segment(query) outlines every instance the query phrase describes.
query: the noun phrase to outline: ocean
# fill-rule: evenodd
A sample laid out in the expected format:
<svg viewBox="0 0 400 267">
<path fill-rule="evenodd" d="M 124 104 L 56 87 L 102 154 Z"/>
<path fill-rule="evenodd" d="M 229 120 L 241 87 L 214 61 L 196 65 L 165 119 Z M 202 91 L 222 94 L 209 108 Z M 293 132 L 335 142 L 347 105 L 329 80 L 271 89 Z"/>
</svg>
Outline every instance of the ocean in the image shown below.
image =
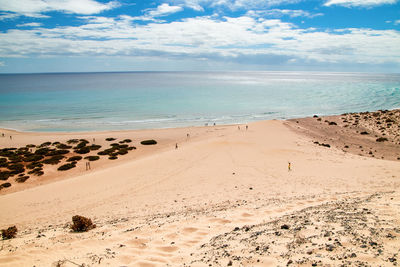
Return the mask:
<svg viewBox="0 0 400 267">
<path fill-rule="evenodd" d="M 308 72 L 123 72 L 121 73 L 69 73 L 35 74 L 0 74 L 0 127 L 25 131 L 55 131 L 59 132 L 164 128 L 174 127 L 247 123 L 253 121 L 273 119 L 284 119 L 317 115 L 326 115 L 353 112 L 400 108 L 400 74 L 375 74 Z"/>
</svg>

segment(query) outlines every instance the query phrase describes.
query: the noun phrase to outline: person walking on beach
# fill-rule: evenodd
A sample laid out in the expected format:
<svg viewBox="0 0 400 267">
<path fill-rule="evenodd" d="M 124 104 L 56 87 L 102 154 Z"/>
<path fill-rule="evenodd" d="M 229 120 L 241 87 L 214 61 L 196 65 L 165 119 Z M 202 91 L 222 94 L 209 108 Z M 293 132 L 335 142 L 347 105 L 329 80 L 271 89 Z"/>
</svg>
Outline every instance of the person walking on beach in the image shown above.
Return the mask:
<svg viewBox="0 0 400 267">
<path fill-rule="evenodd" d="M 175 149 L 178 149 L 178 144 L 176 142 Z"/>
<path fill-rule="evenodd" d="M 288 162 L 288 171 L 291 171 L 291 162 Z"/>
<path fill-rule="evenodd" d="M 246 130 L 248 130 L 248 125 L 246 125 Z"/>
</svg>

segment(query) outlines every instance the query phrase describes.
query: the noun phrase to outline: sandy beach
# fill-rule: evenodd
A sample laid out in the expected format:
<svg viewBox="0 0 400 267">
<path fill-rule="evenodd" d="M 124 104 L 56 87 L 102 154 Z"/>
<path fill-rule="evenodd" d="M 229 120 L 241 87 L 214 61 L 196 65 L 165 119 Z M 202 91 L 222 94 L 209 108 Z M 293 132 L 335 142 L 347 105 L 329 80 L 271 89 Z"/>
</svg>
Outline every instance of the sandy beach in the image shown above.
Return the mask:
<svg viewBox="0 0 400 267">
<path fill-rule="evenodd" d="M 296 266 L 395 266 L 399 260 L 400 234 L 400 175 L 399 112 L 393 111 L 389 114 L 360 114 L 356 120 L 355 114 L 298 119 L 286 121 L 273 120 L 250 123 L 247 130 L 245 125 L 231 125 L 135 131 L 68 133 L 31 133 L 2 130 L 5 136 L 0 138 L 0 148 L 21 147 L 30 144 L 39 145 L 47 141 L 65 143 L 71 139 L 84 139 L 105 149 L 113 142 L 131 139 L 135 149 L 113 161 L 105 157 L 91 163 L 91 170 L 86 170 L 85 160 L 78 161 L 75 168 L 64 172 L 57 171 L 58 165 L 44 165 L 42 176 L 31 175 L 24 183 L 15 183 L 16 176 L 7 179 L 11 186 L 0 191 L 0 230 L 14 225 L 19 229 L 16 238 L 1 241 L 0 266 Z M 97 228 L 83 233 L 72 233 L 70 227 L 73 215 L 81 215 L 92 219 Z M 370 123 L 372 117 L 382 119 L 386 132 Z M 139 143 L 148 139 L 156 139 L 157 145 L 146 146 Z M 387 141 L 377 142 L 378 137 L 386 137 Z M 110 136 L 116 141 L 106 141 Z"/>
</svg>

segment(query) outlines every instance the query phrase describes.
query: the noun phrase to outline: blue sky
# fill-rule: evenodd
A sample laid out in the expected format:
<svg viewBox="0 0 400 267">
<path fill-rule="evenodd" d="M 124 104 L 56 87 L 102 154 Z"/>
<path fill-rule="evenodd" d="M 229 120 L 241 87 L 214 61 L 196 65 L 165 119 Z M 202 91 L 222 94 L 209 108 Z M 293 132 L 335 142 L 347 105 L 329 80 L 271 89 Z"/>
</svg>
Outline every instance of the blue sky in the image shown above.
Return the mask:
<svg viewBox="0 0 400 267">
<path fill-rule="evenodd" d="M 0 0 L 0 73 L 112 71 L 185 71 L 252 70 L 293 70 L 369 72 L 400 72 L 400 0 L 204 0 L 165 0 L 161 1 L 97 0 Z"/>
</svg>

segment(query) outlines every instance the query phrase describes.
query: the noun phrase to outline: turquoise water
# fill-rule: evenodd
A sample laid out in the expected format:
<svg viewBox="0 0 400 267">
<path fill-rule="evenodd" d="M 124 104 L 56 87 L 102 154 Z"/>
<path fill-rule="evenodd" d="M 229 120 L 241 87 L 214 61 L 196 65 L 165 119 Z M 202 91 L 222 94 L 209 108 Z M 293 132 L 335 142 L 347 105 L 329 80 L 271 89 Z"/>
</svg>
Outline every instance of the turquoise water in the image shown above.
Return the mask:
<svg viewBox="0 0 400 267">
<path fill-rule="evenodd" d="M 129 72 L 125 73 L 76 73 L 54 74 L 0 74 L 0 127 L 29 131 L 83 131 L 160 128 L 217 124 L 244 123 L 258 120 L 273 119 L 282 119 L 309 116 L 316 114 L 324 115 L 372 110 L 400 108 L 400 74 L 360 74 L 338 73 L 284 72 Z"/>
</svg>

